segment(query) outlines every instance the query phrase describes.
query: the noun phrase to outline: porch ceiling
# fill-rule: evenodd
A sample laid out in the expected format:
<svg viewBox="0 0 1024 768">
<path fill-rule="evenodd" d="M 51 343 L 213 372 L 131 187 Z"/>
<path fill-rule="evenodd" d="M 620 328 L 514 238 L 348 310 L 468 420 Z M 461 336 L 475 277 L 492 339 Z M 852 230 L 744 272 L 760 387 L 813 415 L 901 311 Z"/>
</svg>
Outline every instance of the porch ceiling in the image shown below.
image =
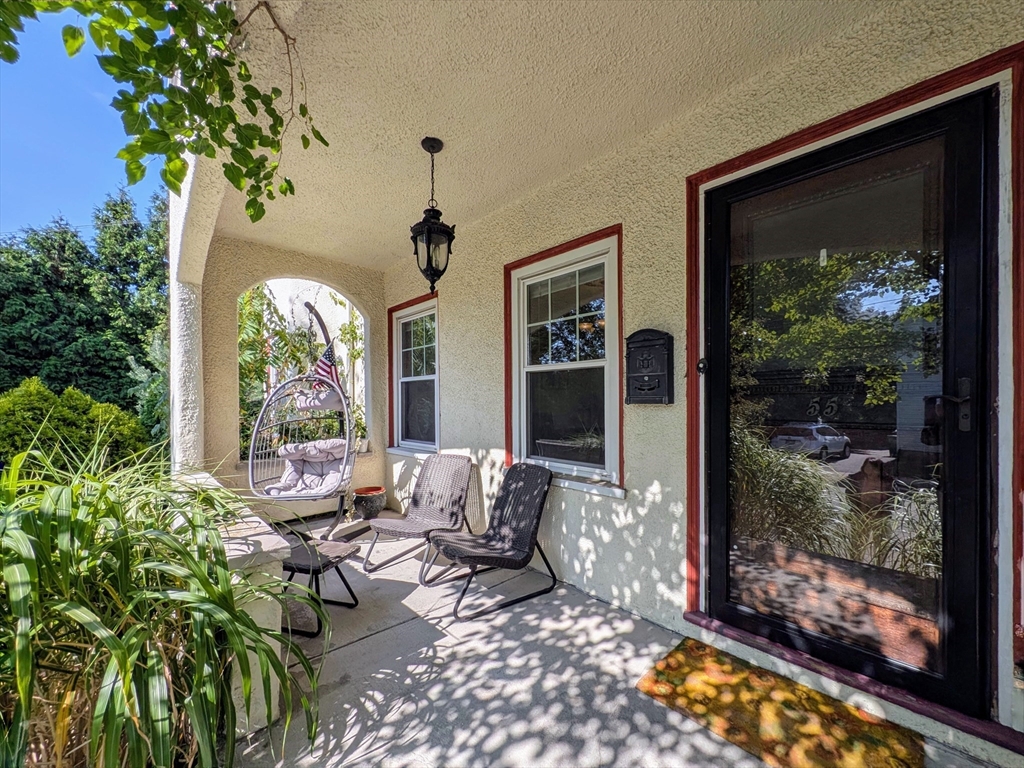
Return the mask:
<svg viewBox="0 0 1024 768">
<path fill-rule="evenodd" d="M 408 227 L 419 218 L 429 195 L 429 161 L 418 142 L 425 135 L 441 136 L 446 145 L 437 162 L 437 199 L 447 222 L 466 224 L 677 116 L 777 62 L 796 56 L 853 25 L 881 6 L 871 1 L 629 2 L 492 1 L 341 3 L 324 0 L 272 0 L 282 24 L 297 38 L 307 89 L 307 104 L 331 146 L 301 151 L 296 123 L 287 140 L 280 167 L 296 183 L 298 196 L 269 203 L 265 219 L 254 225 L 245 217 L 243 195 L 230 188 L 220 208 L 216 231 L 222 235 L 383 269 L 411 253 Z M 287 75 L 280 43 L 261 16 L 251 32 L 246 58 L 255 71 L 273 72 L 278 82 Z"/>
</svg>

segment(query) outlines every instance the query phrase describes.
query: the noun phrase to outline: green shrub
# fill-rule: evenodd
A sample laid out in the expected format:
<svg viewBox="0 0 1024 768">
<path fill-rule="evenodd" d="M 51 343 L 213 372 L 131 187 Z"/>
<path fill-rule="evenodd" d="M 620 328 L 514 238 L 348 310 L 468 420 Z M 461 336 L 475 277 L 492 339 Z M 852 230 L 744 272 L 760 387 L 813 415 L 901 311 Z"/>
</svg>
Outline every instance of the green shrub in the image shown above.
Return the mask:
<svg viewBox="0 0 1024 768">
<path fill-rule="evenodd" d="M 33 448 L 49 455 L 63 447 L 65 455 L 82 456 L 88 454 L 98 440 L 109 461 L 118 462 L 145 449 L 149 442 L 138 418 L 111 404 L 99 403 L 78 390 L 70 387 L 59 396 L 48 389 L 38 377 L 25 380 L 16 388 L 0 395 L 0 460 L 10 461 L 13 456 Z"/>
</svg>

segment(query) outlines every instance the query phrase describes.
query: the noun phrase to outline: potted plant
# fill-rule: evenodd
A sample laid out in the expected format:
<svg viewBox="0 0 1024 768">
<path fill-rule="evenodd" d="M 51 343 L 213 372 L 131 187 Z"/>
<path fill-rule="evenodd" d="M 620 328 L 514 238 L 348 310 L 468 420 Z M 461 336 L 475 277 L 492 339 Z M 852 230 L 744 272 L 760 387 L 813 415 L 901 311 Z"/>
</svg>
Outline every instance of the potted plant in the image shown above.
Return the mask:
<svg viewBox="0 0 1024 768">
<path fill-rule="evenodd" d="M 254 680 L 262 683 L 270 712 L 271 679 L 280 683 L 286 729 L 296 698 L 305 712 L 308 738 L 316 736 L 317 669 L 287 634 L 259 626 L 244 610 L 251 600 L 300 600 L 326 620 L 322 607 L 298 586 L 285 593 L 282 579 L 249 580 L 243 573 L 230 570 L 220 531 L 246 513 L 241 499 L 230 491 L 173 480 L 155 453 L 107 468 L 97 447 L 87 457 L 46 457 L 33 451 L 13 457 L 0 478 L 0 765 L 232 766 L 235 755 L 236 725 L 249 711 Z M 237 675 L 243 695 L 245 712 L 236 711 L 231 688 Z"/>
</svg>

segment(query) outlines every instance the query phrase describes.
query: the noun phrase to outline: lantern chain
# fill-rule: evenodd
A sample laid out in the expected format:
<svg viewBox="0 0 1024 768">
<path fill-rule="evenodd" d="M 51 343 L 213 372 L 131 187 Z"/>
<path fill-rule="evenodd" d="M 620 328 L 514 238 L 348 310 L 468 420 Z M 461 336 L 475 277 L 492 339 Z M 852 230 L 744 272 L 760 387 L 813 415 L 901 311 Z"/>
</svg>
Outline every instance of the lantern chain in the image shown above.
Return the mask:
<svg viewBox="0 0 1024 768">
<path fill-rule="evenodd" d="M 434 168 L 435 162 L 435 156 L 433 152 L 430 153 L 431 165 L 431 188 L 430 199 L 428 202 L 428 207 L 432 209 L 436 208 L 437 204 L 435 197 L 435 185 L 434 181 L 435 177 Z"/>
</svg>

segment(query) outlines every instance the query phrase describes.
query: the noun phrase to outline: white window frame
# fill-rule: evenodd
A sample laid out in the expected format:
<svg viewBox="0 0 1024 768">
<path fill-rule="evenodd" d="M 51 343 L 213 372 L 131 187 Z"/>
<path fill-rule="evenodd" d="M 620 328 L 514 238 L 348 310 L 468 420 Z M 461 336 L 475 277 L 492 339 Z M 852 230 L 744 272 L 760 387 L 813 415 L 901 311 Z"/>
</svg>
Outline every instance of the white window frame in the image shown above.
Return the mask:
<svg viewBox="0 0 1024 768">
<path fill-rule="evenodd" d="M 394 428 L 395 447 L 422 452 L 437 452 L 440 442 L 440 412 L 439 381 L 440 363 L 438 351 L 438 343 L 439 329 L 436 299 L 431 299 L 398 312 L 394 312 L 392 332 L 393 344 L 391 365 L 394 384 L 393 390 L 395 423 Z M 435 441 L 431 443 L 403 439 L 402 424 L 402 382 L 407 381 L 434 380 L 434 427 Z M 405 377 L 402 374 L 402 325 L 428 315 L 434 315 L 435 339 L 435 371 L 433 375 Z"/>
<path fill-rule="evenodd" d="M 619 236 L 613 235 L 603 239 L 513 270 L 511 274 L 511 324 L 513 457 L 515 461 L 522 461 L 548 467 L 553 473 L 578 479 L 621 485 L 620 468 L 620 409 L 621 395 L 620 362 L 621 332 L 619 318 Z M 527 284 L 583 269 L 597 264 L 603 264 L 605 276 L 605 357 L 603 362 L 605 374 L 605 463 L 603 468 L 526 456 L 527 435 L 526 378 L 528 370 L 566 370 L 595 367 L 595 361 L 586 361 L 530 366 L 524 364 L 528 357 L 529 336 L 526 332 L 527 302 Z"/>
</svg>

